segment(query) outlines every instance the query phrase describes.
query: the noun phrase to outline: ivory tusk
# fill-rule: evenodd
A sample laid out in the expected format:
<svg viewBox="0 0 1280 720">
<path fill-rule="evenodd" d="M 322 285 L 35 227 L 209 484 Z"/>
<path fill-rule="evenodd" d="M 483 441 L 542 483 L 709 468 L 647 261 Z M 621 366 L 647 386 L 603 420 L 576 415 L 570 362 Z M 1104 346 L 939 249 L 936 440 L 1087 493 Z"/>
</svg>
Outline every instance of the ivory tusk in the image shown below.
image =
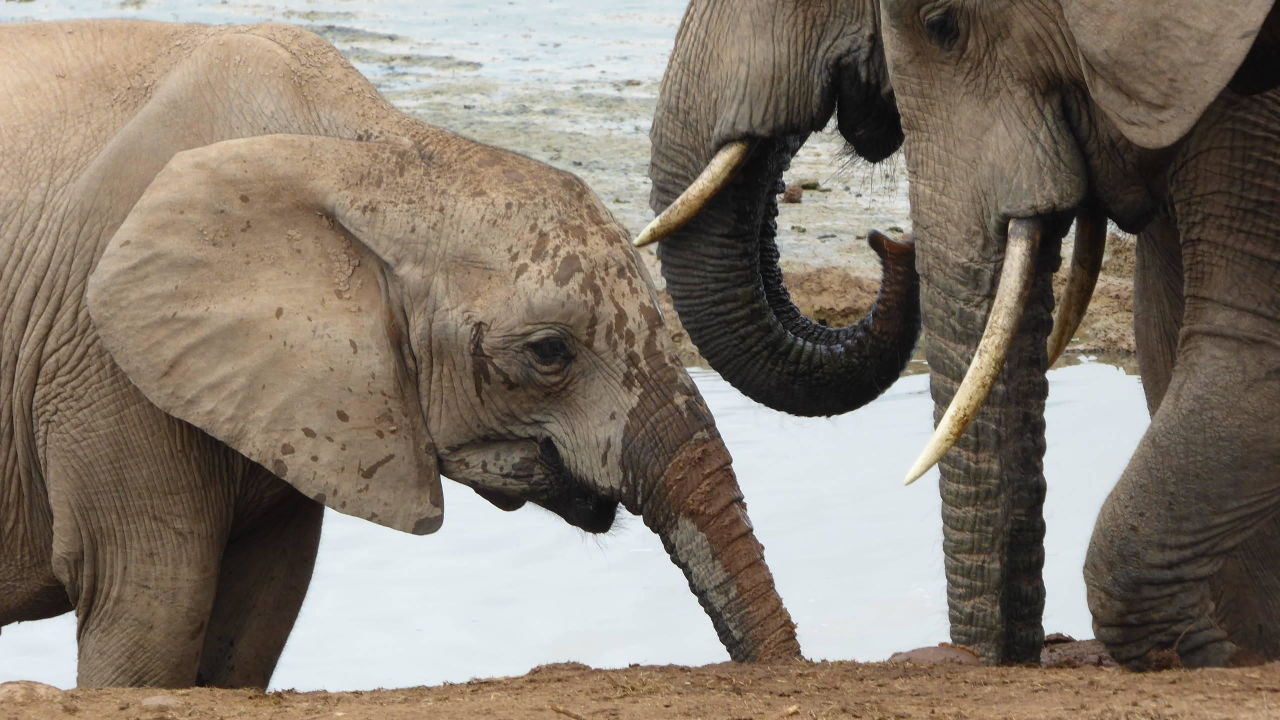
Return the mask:
<svg viewBox="0 0 1280 720">
<path fill-rule="evenodd" d="M 638 248 L 660 241 L 693 219 L 703 208 L 728 182 L 747 156 L 750 144 L 746 141 L 736 141 L 724 145 L 711 160 L 702 172 L 676 200 L 644 228 L 632 244 Z"/>
<path fill-rule="evenodd" d="M 1035 260 L 1043 228 L 1038 220 L 1012 219 L 1008 226 L 1006 251 L 1001 275 L 986 327 L 967 372 L 929 442 L 906 476 L 904 484 L 911 484 L 936 464 L 958 440 L 980 409 L 1003 366 L 1007 352 L 1018 327 L 1034 277 Z"/>
<path fill-rule="evenodd" d="M 1078 328 L 1088 307 L 1100 273 L 1106 239 L 1106 217 L 1096 210 L 1083 210 L 1077 216 L 1073 253 L 1063 294 L 1048 343 L 1048 367 L 1052 367 L 1065 350 Z"/>
</svg>

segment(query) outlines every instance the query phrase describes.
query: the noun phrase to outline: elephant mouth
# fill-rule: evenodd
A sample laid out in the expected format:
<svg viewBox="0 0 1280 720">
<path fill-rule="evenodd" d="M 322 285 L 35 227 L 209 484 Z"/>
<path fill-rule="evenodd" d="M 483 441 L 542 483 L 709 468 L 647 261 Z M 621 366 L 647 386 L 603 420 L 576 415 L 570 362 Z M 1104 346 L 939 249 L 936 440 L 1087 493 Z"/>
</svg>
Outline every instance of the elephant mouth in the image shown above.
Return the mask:
<svg viewBox="0 0 1280 720">
<path fill-rule="evenodd" d="M 551 440 L 544 439 L 539 444 L 538 463 L 547 471 L 542 474 L 543 482 L 534 486 L 535 492 L 527 498 L 534 503 L 558 515 L 568 523 L 589 533 L 605 533 L 611 529 L 617 513 L 618 503 L 590 489 L 566 467 L 558 450 Z"/>
<path fill-rule="evenodd" d="M 556 514 L 570 524 L 590 533 L 604 533 L 611 529 L 616 516 L 617 502 L 595 491 L 566 466 L 558 449 L 552 439 L 529 439 L 483 441 L 452 448 L 441 454 L 443 474 L 452 479 L 473 489 L 477 494 L 504 511 L 514 511 L 531 502 Z"/>
</svg>

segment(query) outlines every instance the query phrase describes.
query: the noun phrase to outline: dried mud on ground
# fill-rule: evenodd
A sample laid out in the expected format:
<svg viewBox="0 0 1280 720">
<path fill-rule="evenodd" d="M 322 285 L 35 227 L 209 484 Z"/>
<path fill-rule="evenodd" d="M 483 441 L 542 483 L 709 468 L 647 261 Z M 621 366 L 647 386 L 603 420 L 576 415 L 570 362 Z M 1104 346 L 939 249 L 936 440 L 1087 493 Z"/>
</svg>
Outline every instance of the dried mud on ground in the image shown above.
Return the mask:
<svg viewBox="0 0 1280 720">
<path fill-rule="evenodd" d="M 29 689 L 0 685 L 0 719 L 47 720 L 79 717 L 160 720 L 188 718 L 259 718 L 275 720 L 454 718 L 501 718 L 513 720 L 680 720 L 761 720 L 859 718 L 870 720 L 954 719 L 1117 720 L 1280 718 L 1280 664 L 1231 670 L 1170 671 L 1142 674 L 1102 668 L 1049 669 L 835 662 L 768 666 L 726 664 L 692 668 L 674 666 L 595 670 L 573 663 L 542 666 L 521 677 L 484 680 L 440 687 L 343 693 L 267 693 L 239 690 L 84 690 L 61 692 L 41 686 Z"/>
</svg>

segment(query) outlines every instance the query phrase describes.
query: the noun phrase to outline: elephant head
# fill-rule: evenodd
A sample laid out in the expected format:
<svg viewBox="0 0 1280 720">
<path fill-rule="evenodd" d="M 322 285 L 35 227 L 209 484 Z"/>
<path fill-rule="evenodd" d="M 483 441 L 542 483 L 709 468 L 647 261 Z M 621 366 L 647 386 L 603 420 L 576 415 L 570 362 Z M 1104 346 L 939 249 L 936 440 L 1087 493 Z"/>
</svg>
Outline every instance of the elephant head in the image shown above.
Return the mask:
<svg viewBox="0 0 1280 720">
<path fill-rule="evenodd" d="M 1136 232 L 1165 206 L 1164 171 L 1184 138 L 1231 82 L 1256 92 L 1275 85 L 1276 73 L 1263 67 L 1276 48 L 1262 29 L 1273 0 L 1230 0 L 1219 3 L 1056 0 L 1052 2 L 881 0 L 881 28 L 890 76 L 904 129 L 925 334 L 938 426 L 934 440 L 910 475 L 916 477 L 940 458 L 952 637 L 993 662 L 1034 662 L 1040 656 L 1044 589 L 1041 580 L 1045 373 L 1087 303 L 1089 278 L 1068 284 L 1081 290 L 1059 312 L 1067 329 L 1047 348 L 1053 306 L 1051 278 L 1059 263 L 1060 242 L 1073 216 L 1082 216 L 1075 266 L 1096 270 L 1105 216 Z M 1145 621 L 1132 616 L 1108 641 L 1115 652 L 1121 635 L 1148 631 Z"/>
<path fill-rule="evenodd" d="M 775 218 L 782 173 L 809 134 L 823 128 L 834 111 L 842 134 L 861 157 L 877 162 L 899 148 L 901 134 L 877 32 L 877 4 L 874 0 L 794 2 L 787 0 L 692 0 L 684 17 L 662 84 L 652 129 L 651 206 L 664 214 L 637 242 L 670 234 L 659 248 L 663 275 L 683 324 L 707 361 L 743 393 L 771 407 L 802 415 L 836 414 L 858 408 L 890 387 L 908 361 L 919 331 L 918 289 L 911 246 L 871 233 L 870 242 L 882 260 L 884 280 L 874 307 L 857 325 L 830 329 L 806 319 L 791 302 L 778 267 Z"/>
<path fill-rule="evenodd" d="M 505 510 L 532 501 L 591 533 L 609 530 L 618 504 L 642 516 L 683 571 L 734 660 L 798 658 L 795 635 L 749 523 L 730 461 L 707 407 L 668 345 L 650 282 L 616 222 L 580 180 L 519 156 L 465 141 L 442 131 L 423 128 L 406 140 L 363 142 L 299 135 L 274 135 L 227 141 L 179 153 L 160 172 L 111 240 L 88 284 L 91 320 L 116 363 L 154 405 L 217 438 L 329 508 L 420 535 L 438 530 L 443 518 L 440 473 L 469 485 Z"/>
</svg>

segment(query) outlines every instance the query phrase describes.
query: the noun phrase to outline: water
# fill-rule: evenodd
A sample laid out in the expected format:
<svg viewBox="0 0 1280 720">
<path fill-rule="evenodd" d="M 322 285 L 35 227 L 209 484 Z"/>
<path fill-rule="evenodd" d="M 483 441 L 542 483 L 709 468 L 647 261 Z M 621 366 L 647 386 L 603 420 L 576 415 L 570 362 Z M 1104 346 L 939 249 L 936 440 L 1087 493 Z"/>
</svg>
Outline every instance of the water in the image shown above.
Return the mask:
<svg viewBox="0 0 1280 720">
<path fill-rule="evenodd" d="M 389 89 L 452 80 L 514 88 L 537 84 L 563 89 L 612 81 L 657 81 L 663 71 L 686 0 L 521 0 L 478 2 L 471 0 L 288 0 L 266 3 L 238 0 L 212 2 L 132 0 L 116 1 L 92 0 L 33 0 L 29 2 L 7 2 L 0 6 L 0 21 L 121 18 L 223 24 L 282 21 L 314 30 L 354 57 L 357 68 Z"/>
<path fill-rule="evenodd" d="M 585 535 L 537 507 L 504 514 L 462 487 L 446 482 L 446 522 L 439 534 L 417 538 L 334 513 L 328 513 L 315 578 L 272 685 L 277 688 L 349 690 L 422 685 L 523 673 L 537 664 L 574 660 L 598 667 L 672 663 L 703 664 L 728 660 L 709 622 L 655 537 L 634 517 L 603 538 Z M 772 412 L 744 398 L 711 372 L 694 372 L 730 448 L 757 532 L 808 658 L 882 660 L 893 652 L 948 640 L 936 470 L 908 489 L 900 478 L 928 437 L 931 415 L 926 375 L 904 377 L 880 400 L 853 414 L 830 419 L 803 419 Z M 1107 365 L 1084 364 L 1051 371 L 1047 413 L 1046 630 L 1091 637 L 1081 571 L 1093 518 L 1148 422 L 1138 379 Z M 68 688 L 74 684 L 74 621 L 67 617 L 6 627 L 0 637 L 0 680 L 32 679 Z"/>
</svg>

